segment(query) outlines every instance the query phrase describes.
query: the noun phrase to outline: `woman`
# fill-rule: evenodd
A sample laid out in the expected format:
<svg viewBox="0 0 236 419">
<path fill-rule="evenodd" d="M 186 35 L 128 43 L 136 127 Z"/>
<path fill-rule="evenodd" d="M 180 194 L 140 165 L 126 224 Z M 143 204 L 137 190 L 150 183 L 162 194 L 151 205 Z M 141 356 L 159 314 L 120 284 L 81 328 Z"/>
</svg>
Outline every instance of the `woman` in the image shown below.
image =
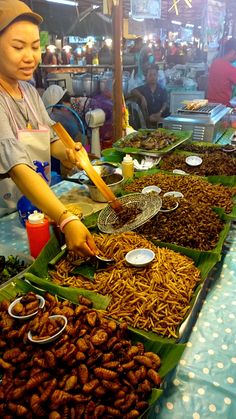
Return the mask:
<svg viewBox="0 0 236 419">
<path fill-rule="evenodd" d="M 91 256 L 95 254 L 96 248 L 92 236 L 80 220 L 68 212 L 65 207 L 52 192 L 46 182 L 34 170 L 33 160 L 50 161 L 50 154 L 68 164 L 79 164 L 72 151 L 67 152 L 63 144 L 53 132 L 52 128 L 53 122 L 49 117 L 43 104 L 35 88 L 27 82 L 32 78 L 33 74 L 39 63 L 41 55 L 38 25 L 42 22 L 42 17 L 36 14 L 23 2 L 16 0 L 0 0 L 0 49 L 1 53 L 0 68 L 0 119 L 1 123 L 0 138 L 0 216 L 16 210 L 16 203 L 23 193 L 35 206 L 39 208 L 59 225 L 65 234 L 67 246 L 81 255 Z"/>
</svg>

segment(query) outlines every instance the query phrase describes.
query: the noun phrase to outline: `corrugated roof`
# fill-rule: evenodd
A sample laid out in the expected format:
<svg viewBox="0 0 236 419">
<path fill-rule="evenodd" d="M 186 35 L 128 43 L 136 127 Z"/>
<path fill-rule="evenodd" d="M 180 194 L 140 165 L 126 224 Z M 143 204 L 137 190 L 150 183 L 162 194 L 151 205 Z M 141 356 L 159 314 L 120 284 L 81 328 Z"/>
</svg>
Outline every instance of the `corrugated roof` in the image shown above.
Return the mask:
<svg viewBox="0 0 236 419">
<path fill-rule="evenodd" d="M 47 29 L 51 32 L 57 33 L 61 33 L 65 35 L 72 34 L 71 29 L 76 27 L 77 23 L 79 24 L 80 16 L 95 5 L 100 6 L 97 10 L 102 12 L 102 8 L 103 0 L 79 0 L 79 6 L 77 7 L 61 5 L 56 3 L 51 3 L 45 0 L 26 0 L 24 1 L 37 12 L 41 14 L 45 20 L 42 28 Z M 197 25 L 201 25 L 205 11 L 207 0 L 192 0 L 192 8 L 189 8 L 184 0 L 179 0 L 178 5 L 179 14 L 177 17 L 174 8 L 170 12 L 170 8 L 173 3 L 173 0 L 161 0 L 161 18 L 163 21 L 163 26 L 172 20 L 178 20 L 185 24 L 188 23 L 193 23 Z M 129 17 L 130 7 L 130 0 L 123 0 L 123 15 L 125 18 Z M 236 18 L 235 0 L 226 0 L 229 8 Z M 88 23 L 87 29 L 89 30 L 90 23 Z M 92 21 L 91 23 L 91 29 L 92 27 Z"/>
</svg>

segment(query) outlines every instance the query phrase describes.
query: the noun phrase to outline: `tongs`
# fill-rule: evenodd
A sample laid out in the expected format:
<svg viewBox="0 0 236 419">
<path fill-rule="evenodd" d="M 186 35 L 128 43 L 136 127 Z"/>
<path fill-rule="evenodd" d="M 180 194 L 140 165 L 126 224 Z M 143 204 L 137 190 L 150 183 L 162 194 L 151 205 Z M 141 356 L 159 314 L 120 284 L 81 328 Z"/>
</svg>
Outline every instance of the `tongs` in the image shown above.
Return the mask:
<svg viewBox="0 0 236 419">
<path fill-rule="evenodd" d="M 89 160 L 87 153 L 83 146 L 81 146 L 80 150 L 76 152 L 75 148 L 76 144 L 68 133 L 60 123 L 55 123 L 52 127 L 65 146 L 67 148 L 73 150 L 75 154 L 82 169 L 86 172 L 88 176 L 91 180 L 97 187 L 109 203 L 113 210 L 118 213 L 122 208 L 121 204 L 114 194 L 108 186 L 103 180 L 93 167 Z"/>
</svg>

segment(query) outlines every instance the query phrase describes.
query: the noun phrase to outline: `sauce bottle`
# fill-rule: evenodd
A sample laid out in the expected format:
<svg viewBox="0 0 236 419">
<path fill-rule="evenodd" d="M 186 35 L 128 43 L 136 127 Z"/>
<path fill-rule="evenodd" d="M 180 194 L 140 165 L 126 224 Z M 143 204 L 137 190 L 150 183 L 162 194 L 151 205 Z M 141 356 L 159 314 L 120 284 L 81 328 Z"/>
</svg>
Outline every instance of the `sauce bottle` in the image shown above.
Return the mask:
<svg viewBox="0 0 236 419">
<path fill-rule="evenodd" d="M 121 164 L 122 170 L 122 174 L 124 178 L 124 180 L 131 179 L 133 178 L 134 174 L 134 162 L 132 158 L 129 154 L 126 154 L 123 159 L 122 163 Z"/>
<path fill-rule="evenodd" d="M 50 237 L 49 222 L 46 218 L 45 220 L 44 214 L 41 213 L 37 211 L 34 211 L 33 213 L 29 215 L 28 219 L 25 224 L 26 224 L 26 229 L 28 238 L 30 253 L 32 257 L 36 258 L 48 241 Z"/>
</svg>

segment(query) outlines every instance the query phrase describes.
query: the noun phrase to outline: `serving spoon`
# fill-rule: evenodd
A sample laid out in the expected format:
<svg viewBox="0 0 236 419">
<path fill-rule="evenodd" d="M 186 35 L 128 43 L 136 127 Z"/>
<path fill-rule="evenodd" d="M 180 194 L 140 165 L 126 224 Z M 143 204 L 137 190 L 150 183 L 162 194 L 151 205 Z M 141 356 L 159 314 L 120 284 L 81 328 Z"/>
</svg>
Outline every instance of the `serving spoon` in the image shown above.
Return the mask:
<svg viewBox="0 0 236 419">
<path fill-rule="evenodd" d="M 95 254 L 95 255 L 91 257 L 94 257 L 100 261 L 105 263 L 109 263 L 114 262 L 114 259 L 112 258 L 106 258 L 106 257 Z M 67 245 L 65 243 L 61 248 L 61 250 L 65 250 L 67 249 Z"/>
</svg>

